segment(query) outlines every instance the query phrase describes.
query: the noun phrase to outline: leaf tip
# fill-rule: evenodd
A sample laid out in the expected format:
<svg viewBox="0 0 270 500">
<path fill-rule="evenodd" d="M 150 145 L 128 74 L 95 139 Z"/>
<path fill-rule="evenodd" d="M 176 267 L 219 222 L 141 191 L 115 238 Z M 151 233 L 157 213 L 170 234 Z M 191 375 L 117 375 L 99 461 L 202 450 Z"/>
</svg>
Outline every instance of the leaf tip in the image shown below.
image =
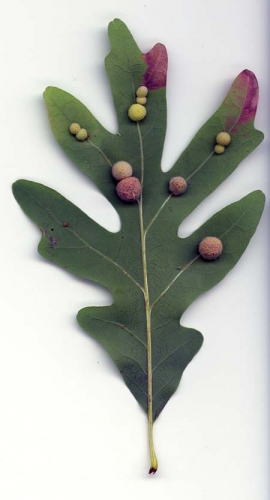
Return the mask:
<svg viewBox="0 0 270 500">
<path fill-rule="evenodd" d="M 16 194 L 21 184 L 25 182 L 25 180 L 21 179 L 19 179 L 12 183 L 12 191 L 14 196 L 16 197 Z"/>
<path fill-rule="evenodd" d="M 259 93 L 259 88 L 257 79 L 254 73 L 250 70 L 244 69 L 237 77 L 234 82 L 232 87 L 236 93 L 239 103 L 242 107 L 242 110 L 236 126 L 232 132 L 237 132 L 239 125 L 249 122 L 253 122 L 255 118 L 258 103 Z"/>
<path fill-rule="evenodd" d="M 119 18 L 115 18 L 110 22 L 108 26 L 108 29 L 109 35 L 111 31 L 119 29 L 120 26 L 126 27 L 125 23 L 121 20 Z"/>
<path fill-rule="evenodd" d="M 35 184 L 34 182 L 26 180 L 27 179 L 18 179 L 11 185 L 13 195 L 15 199 L 18 203 L 23 209 L 24 210 L 23 205 L 22 207 L 24 196 L 25 198 L 25 193 L 27 192 L 28 188 L 31 188 L 31 185 Z"/>
<path fill-rule="evenodd" d="M 54 91 L 55 88 L 56 90 L 56 87 L 50 86 L 46 87 L 46 88 L 43 93 L 43 98 L 46 100 L 47 97 L 49 97 L 50 93 Z"/>
<path fill-rule="evenodd" d="M 244 69 L 242 72 L 243 74 L 247 76 L 252 78 L 256 78 L 255 73 L 248 69 Z"/>
<path fill-rule="evenodd" d="M 257 190 L 253 192 L 256 193 L 258 197 L 260 197 L 263 207 L 264 206 L 266 201 L 266 197 L 265 193 L 261 190 Z"/>
<path fill-rule="evenodd" d="M 257 213 L 258 214 L 258 218 L 257 225 L 258 223 L 264 210 L 266 199 L 266 197 L 263 191 L 258 189 L 251 192 L 242 199 L 246 199 L 249 201 L 249 205 L 253 207 L 253 211 Z"/>
</svg>

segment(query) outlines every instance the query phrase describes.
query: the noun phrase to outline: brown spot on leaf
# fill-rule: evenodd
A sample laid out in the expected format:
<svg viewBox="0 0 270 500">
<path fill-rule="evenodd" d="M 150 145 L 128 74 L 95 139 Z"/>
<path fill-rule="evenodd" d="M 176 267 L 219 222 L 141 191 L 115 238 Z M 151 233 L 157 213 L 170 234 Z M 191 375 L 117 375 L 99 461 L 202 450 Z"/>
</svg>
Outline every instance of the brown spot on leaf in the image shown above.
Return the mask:
<svg viewBox="0 0 270 500">
<path fill-rule="evenodd" d="M 69 222 L 65 221 L 63 223 L 63 227 L 69 227 Z"/>
<path fill-rule="evenodd" d="M 158 43 L 147 53 L 142 55 L 143 58 L 148 67 L 145 73 L 143 78 L 142 85 L 146 86 L 149 90 L 153 90 L 161 88 L 166 86 L 166 81 L 168 62 L 167 52 L 166 48 L 162 43 Z"/>
</svg>

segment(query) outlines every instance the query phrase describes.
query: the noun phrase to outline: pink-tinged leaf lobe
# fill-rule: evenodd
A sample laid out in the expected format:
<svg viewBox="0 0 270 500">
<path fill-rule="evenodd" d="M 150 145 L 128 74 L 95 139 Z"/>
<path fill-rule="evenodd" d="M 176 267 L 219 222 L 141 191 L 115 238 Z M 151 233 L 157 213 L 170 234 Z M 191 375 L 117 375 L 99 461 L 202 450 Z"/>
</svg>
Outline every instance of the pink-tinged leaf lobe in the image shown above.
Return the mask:
<svg viewBox="0 0 270 500">
<path fill-rule="evenodd" d="M 147 53 L 142 55 L 143 59 L 147 65 L 147 69 L 145 73 L 143 78 L 142 85 L 144 85 L 150 90 L 156 90 L 166 86 L 166 82 L 168 63 L 168 59 L 166 47 L 162 43 L 158 43 Z"/>
<path fill-rule="evenodd" d="M 235 135 L 238 132 L 239 126 L 252 122 L 253 124 L 255 117 L 258 103 L 259 93 L 258 81 L 255 75 L 252 71 L 245 69 L 240 73 L 234 81 L 231 88 L 231 93 L 233 96 L 233 104 L 237 106 L 241 110 L 240 115 L 236 123 L 233 117 L 227 119 L 226 130 Z"/>
</svg>

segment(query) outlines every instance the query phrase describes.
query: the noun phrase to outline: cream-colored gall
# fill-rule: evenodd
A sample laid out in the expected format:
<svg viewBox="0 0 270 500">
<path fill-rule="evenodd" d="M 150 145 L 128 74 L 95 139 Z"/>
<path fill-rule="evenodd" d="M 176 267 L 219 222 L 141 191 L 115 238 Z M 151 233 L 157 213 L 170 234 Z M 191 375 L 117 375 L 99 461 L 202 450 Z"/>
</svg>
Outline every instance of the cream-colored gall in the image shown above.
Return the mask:
<svg viewBox="0 0 270 500">
<path fill-rule="evenodd" d="M 77 123 L 72 123 L 69 128 L 69 130 L 72 135 L 76 135 L 81 129 L 80 125 Z"/>
<path fill-rule="evenodd" d="M 231 141 L 231 137 L 229 133 L 225 132 L 220 132 L 216 137 L 216 143 L 219 145 L 223 146 L 227 146 L 229 145 Z"/>
<path fill-rule="evenodd" d="M 174 196 L 178 196 L 182 194 L 186 191 L 187 187 L 187 183 L 185 179 L 183 177 L 179 176 L 178 176 L 170 179 L 169 184 L 169 189 L 170 193 Z"/>
<path fill-rule="evenodd" d="M 209 261 L 214 260 L 221 256 L 221 255 L 223 251 L 223 245 L 220 239 L 216 237 L 210 236 L 208 236 L 203 239 L 200 243 L 198 249 L 199 253 L 203 259 L 207 260 Z"/>
<path fill-rule="evenodd" d="M 136 96 L 140 98 L 146 97 L 148 93 L 148 88 L 145 86 L 140 86 L 136 91 Z"/>
<path fill-rule="evenodd" d="M 143 120 L 146 115 L 146 108 L 142 105 L 137 103 L 132 105 L 131 105 L 128 111 L 128 115 L 131 120 L 134 121 L 139 121 Z"/>
<path fill-rule="evenodd" d="M 221 145 L 217 144 L 216 144 L 214 148 L 214 150 L 216 154 L 220 154 L 224 153 L 225 149 L 225 147 Z"/>
<path fill-rule="evenodd" d="M 82 141 L 83 141 L 88 138 L 88 134 L 86 130 L 87 129 L 81 128 L 79 132 L 76 135 L 77 140 Z"/>
<path fill-rule="evenodd" d="M 115 163 L 112 168 L 112 176 L 118 181 L 119 181 L 125 178 L 133 176 L 132 175 L 133 171 L 132 167 L 128 162 L 124 161 L 119 161 Z"/>
<path fill-rule="evenodd" d="M 137 103 L 143 105 L 145 105 L 147 101 L 147 98 L 145 97 L 137 97 L 136 100 Z"/>
</svg>

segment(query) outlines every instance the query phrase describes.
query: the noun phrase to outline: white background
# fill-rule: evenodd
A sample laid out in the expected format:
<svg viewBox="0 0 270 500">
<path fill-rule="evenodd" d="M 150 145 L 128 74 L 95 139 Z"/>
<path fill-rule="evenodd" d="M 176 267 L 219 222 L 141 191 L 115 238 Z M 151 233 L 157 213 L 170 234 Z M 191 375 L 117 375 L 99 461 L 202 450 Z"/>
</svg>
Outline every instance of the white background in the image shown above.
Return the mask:
<svg viewBox="0 0 270 500">
<path fill-rule="evenodd" d="M 42 93 L 47 85 L 59 86 L 80 98 L 109 130 L 116 131 L 116 122 L 103 61 L 109 50 L 106 25 L 117 16 L 126 22 L 142 50 L 146 53 L 158 40 L 166 45 L 169 53 L 168 97 L 168 131 L 162 168 L 168 169 L 198 129 L 222 101 L 234 77 L 244 68 L 253 69 L 259 80 L 261 92 L 256 127 L 266 132 L 265 142 L 183 223 L 181 234 L 187 235 L 219 209 L 258 188 L 269 194 L 269 112 L 268 19 L 267 0 L 228 0 L 224 2 L 195 0 L 158 2 L 151 0 L 126 1 L 56 0 L 10 0 L 1 6 L 0 52 L 1 56 L 1 136 L 1 246 L 0 421 L 0 500 L 85 500 L 91 498 L 167 500 L 264 500 L 269 498 L 269 344 L 268 336 L 269 312 L 269 202 L 259 227 L 247 251 L 237 266 L 223 282 L 192 305 L 183 317 L 182 324 L 199 329 L 204 335 L 206 343 L 185 372 L 180 386 L 155 425 L 155 438 L 160 470 L 155 477 L 148 477 L 146 418 L 125 386 L 116 369 L 103 349 L 83 333 L 75 321 L 76 312 L 83 306 L 109 304 L 112 298 L 104 289 L 71 276 L 40 258 L 36 250 L 40 233 L 19 209 L 11 194 L 11 183 L 20 177 L 45 183 L 59 191 L 106 227 L 116 231 L 120 227 L 117 215 L 95 188 L 66 158 L 55 141 L 49 128 Z"/>
</svg>

